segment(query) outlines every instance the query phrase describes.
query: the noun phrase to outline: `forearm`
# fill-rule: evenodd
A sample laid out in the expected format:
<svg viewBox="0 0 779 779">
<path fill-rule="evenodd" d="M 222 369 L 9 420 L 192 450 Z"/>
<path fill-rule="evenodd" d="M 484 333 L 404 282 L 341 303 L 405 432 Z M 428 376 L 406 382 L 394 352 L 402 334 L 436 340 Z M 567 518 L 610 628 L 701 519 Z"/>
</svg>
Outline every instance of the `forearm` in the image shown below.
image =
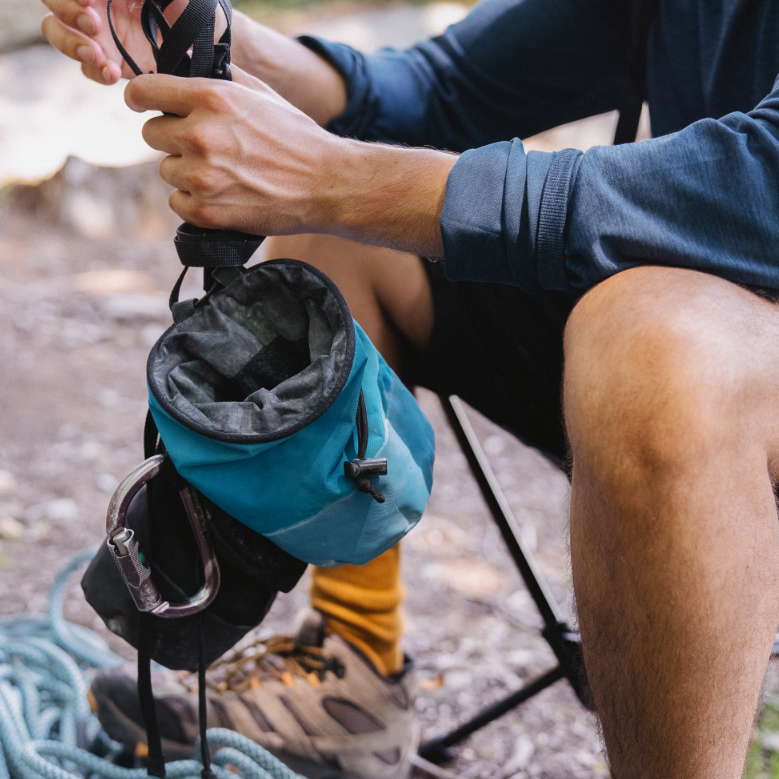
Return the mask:
<svg viewBox="0 0 779 779">
<path fill-rule="evenodd" d="M 385 49 L 366 55 L 344 45 L 311 38 L 303 40 L 342 73 L 348 86 L 348 105 L 329 129 L 345 137 L 462 151 L 512 137 L 528 137 L 546 129 L 616 108 L 627 71 L 627 14 L 618 10 L 624 5 L 611 0 L 487 0 L 476 5 L 466 18 L 441 35 L 402 51 Z"/>
<path fill-rule="evenodd" d="M 443 257 L 440 219 L 445 197 L 448 173 L 457 159 L 457 155 L 426 149 L 411 149 L 339 139 L 311 188 L 311 215 L 308 220 L 313 231 L 337 235 L 359 242 L 388 247 L 430 257 Z"/>
<path fill-rule="evenodd" d="M 234 12 L 232 53 L 235 64 L 267 84 L 293 105 L 311 117 L 321 126 L 326 125 L 345 110 L 347 101 L 345 84 L 338 72 L 323 59 L 301 43 L 255 22 L 241 12 Z"/>
</svg>

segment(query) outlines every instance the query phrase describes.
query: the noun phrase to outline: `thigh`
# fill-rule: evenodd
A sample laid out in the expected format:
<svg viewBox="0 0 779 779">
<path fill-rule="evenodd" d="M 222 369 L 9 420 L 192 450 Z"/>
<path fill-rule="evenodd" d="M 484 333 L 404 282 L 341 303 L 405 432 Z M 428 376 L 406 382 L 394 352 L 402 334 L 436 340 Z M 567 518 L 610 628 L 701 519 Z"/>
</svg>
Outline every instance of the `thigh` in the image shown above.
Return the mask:
<svg viewBox="0 0 779 779">
<path fill-rule="evenodd" d="M 420 385 L 440 394 L 455 394 L 514 435 L 562 463 L 566 456 L 566 439 L 562 420 L 561 399 L 564 327 L 579 295 L 559 293 L 528 295 L 517 288 L 504 285 L 447 281 L 442 266 L 408 254 L 365 246 L 329 236 L 309 235 L 268 239 L 266 253 L 269 258 L 285 256 L 303 260 L 325 272 L 339 286 L 354 315 L 386 359 L 410 385 Z"/>
<path fill-rule="evenodd" d="M 433 298 L 434 322 L 428 343 L 419 352 L 408 374 L 410 381 L 440 394 L 456 394 L 486 416 L 528 444 L 539 449 L 559 463 L 566 459 L 566 442 L 561 403 L 563 363 L 563 334 L 568 317 L 581 295 L 552 292 L 531 296 L 512 286 L 471 282 L 451 282 L 446 279 L 441 264 L 427 263 L 427 271 Z"/>
<path fill-rule="evenodd" d="M 301 235 L 267 239 L 266 254 L 268 258 L 288 257 L 305 261 L 322 271 L 334 281 L 344 296 L 355 319 L 366 332 L 390 365 L 401 373 L 408 355 L 407 345 L 420 349 L 428 340 L 433 320 L 432 302 L 428 280 L 419 257 L 401 252 L 359 244 L 336 237 L 323 235 Z"/>
</svg>

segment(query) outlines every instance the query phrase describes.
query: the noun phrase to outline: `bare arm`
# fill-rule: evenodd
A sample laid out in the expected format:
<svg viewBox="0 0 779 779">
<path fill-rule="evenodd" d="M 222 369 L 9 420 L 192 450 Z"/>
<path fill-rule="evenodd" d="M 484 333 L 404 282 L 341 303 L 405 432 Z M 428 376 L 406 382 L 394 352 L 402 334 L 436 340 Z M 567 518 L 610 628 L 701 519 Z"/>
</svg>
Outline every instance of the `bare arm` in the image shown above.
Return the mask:
<svg viewBox="0 0 779 779">
<path fill-rule="evenodd" d="M 169 155 L 160 164 L 161 177 L 176 188 L 170 199 L 171 208 L 185 220 L 199 226 L 236 229 L 266 235 L 325 233 L 430 256 L 442 256 L 443 250 L 439 224 L 449 170 L 457 159 L 454 155 L 433 150 L 400 148 L 339 138 L 327 132 L 259 80 L 236 68 L 234 83 L 162 76 L 136 78 L 126 88 L 126 101 L 135 111 L 158 110 L 170 115 L 151 118 L 144 127 L 144 138 L 152 147 Z"/>
<path fill-rule="evenodd" d="M 264 82 L 293 105 L 314 119 L 320 126 L 324 126 L 345 110 L 347 99 L 346 90 L 342 77 L 333 67 L 307 47 L 292 39 L 254 21 L 241 12 L 233 12 L 233 60 L 240 68 Z"/>
<path fill-rule="evenodd" d="M 147 123 L 144 135 L 149 145 L 168 154 L 159 167 L 162 177 L 175 188 L 169 204 L 183 219 L 196 225 L 238 229 L 259 234 L 276 235 L 316 232 L 338 235 L 374 245 L 387 246 L 431 256 L 443 255 L 439 223 L 448 172 L 456 158 L 449 154 L 421 149 L 404 149 L 340 139 L 320 129 L 346 108 L 346 90 L 341 76 L 328 63 L 306 47 L 235 12 L 233 30 L 234 83 L 157 76 L 134 79 L 127 89 L 128 104 L 137 110 L 158 110 L 178 115 L 154 118 Z M 52 12 L 44 19 L 43 30 L 50 42 L 64 54 L 80 61 L 86 75 L 102 83 L 114 83 L 128 73 L 110 35 L 105 15 L 105 0 L 45 0 Z M 114 0 L 116 30 L 145 71 L 153 68 L 149 46 L 140 30 L 137 11 L 129 0 Z"/>
</svg>

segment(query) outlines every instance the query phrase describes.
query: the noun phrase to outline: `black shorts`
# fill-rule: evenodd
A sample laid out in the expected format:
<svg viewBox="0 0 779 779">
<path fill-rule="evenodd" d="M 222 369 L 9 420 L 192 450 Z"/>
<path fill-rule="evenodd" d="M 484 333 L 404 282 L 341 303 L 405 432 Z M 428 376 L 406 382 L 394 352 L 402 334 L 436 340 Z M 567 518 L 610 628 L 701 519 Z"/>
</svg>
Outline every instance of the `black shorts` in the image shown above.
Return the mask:
<svg viewBox="0 0 779 779">
<path fill-rule="evenodd" d="M 428 346 L 414 357 L 408 377 L 411 384 L 425 387 L 439 394 L 456 394 L 487 417 L 529 445 L 536 447 L 561 462 L 566 458 L 566 444 L 561 405 L 563 357 L 563 332 L 568 316 L 582 294 L 553 292 L 529 295 L 512 286 L 471 282 L 450 282 L 445 278 L 442 265 L 424 260 L 432 290 L 435 320 Z"/>
</svg>

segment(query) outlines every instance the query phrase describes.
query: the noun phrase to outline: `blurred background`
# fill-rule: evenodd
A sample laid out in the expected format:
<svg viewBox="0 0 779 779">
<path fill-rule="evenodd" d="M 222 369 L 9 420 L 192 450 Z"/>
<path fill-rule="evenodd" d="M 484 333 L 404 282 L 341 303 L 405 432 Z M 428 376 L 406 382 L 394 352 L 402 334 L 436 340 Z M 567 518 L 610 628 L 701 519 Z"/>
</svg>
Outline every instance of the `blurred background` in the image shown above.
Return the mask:
<svg viewBox="0 0 779 779">
<path fill-rule="evenodd" d="M 143 144 L 139 131 L 145 118 L 125 108 L 121 85 L 104 88 L 82 78 L 79 67 L 45 45 L 38 28 L 45 9 L 37 0 L 0 0 L 0 599 L 0 615 L 46 610 L 48 589 L 57 570 L 71 553 L 102 541 L 105 511 L 116 484 L 142 460 L 141 432 L 146 411 L 145 362 L 148 350 L 171 321 L 166 298 L 180 268 L 170 240 L 178 220 L 167 208 L 168 187 L 156 177 L 156 154 Z M 422 681 L 417 706 L 425 738 L 451 727 L 554 666 L 554 656 L 538 633 L 542 623 L 507 553 L 433 394 L 420 390 L 418 398 L 435 426 L 437 441 L 436 483 L 428 512 L 404 545 L 407 604 L 407 650 L 419 664 Z M 607 776 L 596 723 L 562 681 L 469 739 L 446 769 L 461 779 L 580 779 Z M 567 479 L 539 455 L 473 412 L 469 414 L 541 569 L 572 620 L 567 535 Z M 463 18 L 469 6 L 456 2 L 360 2 L 356 0 L 248 0 L 235 6 L 286 34 L 313 33 L 369 50 L 389 45 L 406 46 Z M 746 770 L 750 779 L 779 775 L 779 710 L 773 669 L 766 688 L 767 705 Z M 617 117 L 609 113 L 528 139 L 527 147 L 545 150 L 610 143 Z M 293 593 L 279 598 L 258 634 L 289 632 L 295 612 L 306 603 L 306 576 Z M 74 583 L 66 604 L 66 617 L 107 635 Z M 109 635 L 112 647 L 130 659 L 133 653 Z M 416 779 L 430 774 L 415 768 Z"/>
</svg>

